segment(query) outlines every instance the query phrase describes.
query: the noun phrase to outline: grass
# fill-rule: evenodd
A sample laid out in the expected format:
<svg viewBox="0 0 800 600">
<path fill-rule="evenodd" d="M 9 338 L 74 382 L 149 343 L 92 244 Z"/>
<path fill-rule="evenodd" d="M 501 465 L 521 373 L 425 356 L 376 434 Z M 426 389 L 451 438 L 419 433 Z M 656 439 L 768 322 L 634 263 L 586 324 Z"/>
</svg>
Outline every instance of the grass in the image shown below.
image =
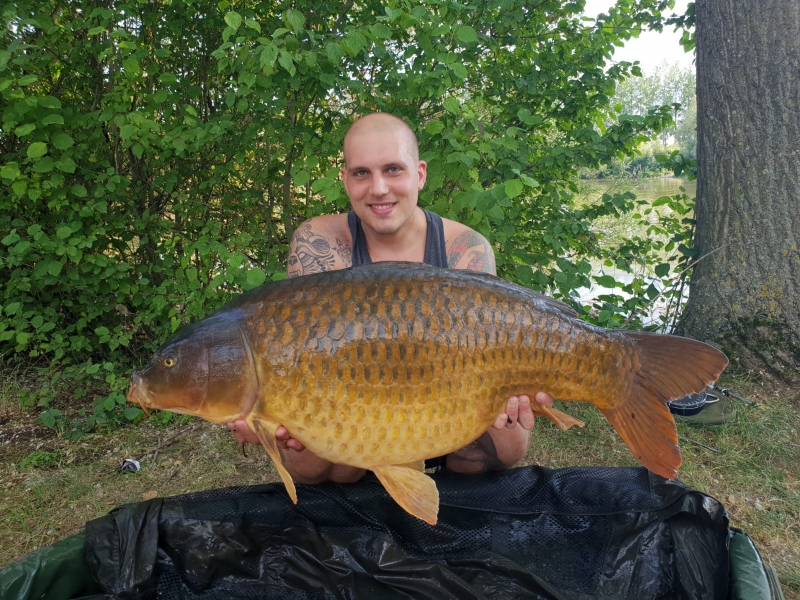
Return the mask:
<svg viewBox="0 0 800 600">
<path fill-rule="evenodd" d="M 93 433 L 71 441 L 36 423 L 37 412 L 22 409 L 14 398 L 15 385 L 0 379 L 0 566 L 15 561 L 33 551 L 82 530 L 85 522 L 103 515 L 116 506 L 155 496 L 167 496 L 214 488 L 279 481 L 276 473 L 262 448 L 248 447 L 246 456 L 225 427 L 182 416 L 165 427 L 152 422 L 113 431 Z M 684 461 L 678 478 L 686 484 L 718 499 L 727 507 L 732 525 L 750 534 L 768 564 L 776 569 L 787 600 L 800 600 L 800 465 L 800 396 L 789 390 L 775 392 L 744 379 L 722 383 L 738 393 L 763 404 L 756 408 L 741 407 L 733 421 L 717 429 L 700 428 L 678 422 Z M 560 408 L 586 422 L 586 428 L 562 432 L 549 422 L 537 423 L 527 463 L 556 468 L 578 465 L 630 466 L 637 464 L 615 432 L 595 408 L 582 403 L 563 404 Z M 135 473 L 121 473 L 119 468 L 125 458 L 139 458 L 142 470 Z"/>
</svg>

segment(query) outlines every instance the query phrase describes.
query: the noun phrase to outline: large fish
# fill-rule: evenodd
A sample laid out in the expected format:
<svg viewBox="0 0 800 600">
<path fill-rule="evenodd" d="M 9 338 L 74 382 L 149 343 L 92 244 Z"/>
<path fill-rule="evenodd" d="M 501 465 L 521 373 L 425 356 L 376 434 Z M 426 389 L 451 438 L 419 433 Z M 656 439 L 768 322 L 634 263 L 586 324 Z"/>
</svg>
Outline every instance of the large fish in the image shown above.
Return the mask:
<svg viewBox="0 0 800 600">
<path fill-rule="evenodd" d="M 413 263 L 378 263 L 369 266 L 321 273 L 269 284 L 243 294 L 206 318 L 183 329 L 166 342 L 144 369 L 133 374 L 128 399 L 145 407 L 195 415 L 220 424 L 243 418 L 257 435 L 274 462 L 292 500 L 297 502 L 293 479 L 282 464 L 274 433 L 281 424 L 313 453 L 332 462 L 372 470 L 402 508 L 432 525 L 436 522 L 439 495 L 432 479 L 424 474 L 423 460 L 460 449 L 488 430 L 510 396 L 545 391 L 562 400 L 591 402 L 601 410 L 643 466 L 667 478 L 674 478 L 681 463 L 676 426 L 665 402 L 700 391 L 717 378 L 728 362 L 721 352 L 703 343 L 679 337 L 598 328 L 583 322 L 570 307 L 495 276 L 471 271 L 441 269 Z M 562 412 L 533 405 L 564 428 L 581 423 Z"/>
</svg>

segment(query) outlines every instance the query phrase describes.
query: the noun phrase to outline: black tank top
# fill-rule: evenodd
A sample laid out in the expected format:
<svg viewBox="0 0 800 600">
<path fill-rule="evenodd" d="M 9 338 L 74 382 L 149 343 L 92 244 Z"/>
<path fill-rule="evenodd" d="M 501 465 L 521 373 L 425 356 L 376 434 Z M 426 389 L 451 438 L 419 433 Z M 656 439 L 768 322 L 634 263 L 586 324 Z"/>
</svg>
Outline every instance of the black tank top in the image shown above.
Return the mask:
<svg viewBox="0 0 800 600">
<path fill-rule="evenodd" d="M 439 215 L 423 209 L 426 217 L 427 229 L 423 263 L 433 266 L 446 268 L 448 267 L 444 232 L 442 219 Z M 365 237 L 360 220 L 352 210 L 348 215 L 348 223 L 353 242 L 353 248 L 352 267 L 372 264 L 372 260 L 369 254 Z"/>
</svg>

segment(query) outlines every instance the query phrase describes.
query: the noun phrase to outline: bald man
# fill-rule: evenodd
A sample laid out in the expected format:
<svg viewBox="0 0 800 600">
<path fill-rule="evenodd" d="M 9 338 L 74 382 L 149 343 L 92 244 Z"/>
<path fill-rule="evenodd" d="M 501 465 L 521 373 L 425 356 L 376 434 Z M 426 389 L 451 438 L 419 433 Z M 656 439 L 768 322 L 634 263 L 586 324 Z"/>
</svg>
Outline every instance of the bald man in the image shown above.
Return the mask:
<svg viewBox="0 0 800 600">
<path fill-rule="evenodd" d="M 340 173 L 353 210 L 349 213 L 318 216 L 305 222 L 296 230 L 291 241 L 287 270 L 288 278 L 382 261 L 409 261 L 451 268 L 473 270 L 496 274 L 493 250 L 485 238 L 462 224 L 438 216 L 417 206 L 419 192 L 426 183 L 427 163 L 420 160 L 417 139 L 411 127 L 401 119 L 385 113 L 374 113 L 356 120 L 344 136 L 344 165 Z M 505 413 L 499 415 L 491 428 L 471 444 L 438 460 L 438 465 L 455 472 L 474 473 L 510 467 L 526 455 L 534 420 L 529 396 L 515 396 L 508 399 Z M 284 465 L 297 483 L 314 484 L 326 481 L 351 482 L 358 480 L 364 473 L 363 469 L 331 463 L 311 453 L 282 426 L 275 432 Z M 228 425 L 238 442 L 259 444 L 258 440 L 243 420 Z M 552 398 L 540 391 L 534 400 L 552 407 Z"/>
</svg>

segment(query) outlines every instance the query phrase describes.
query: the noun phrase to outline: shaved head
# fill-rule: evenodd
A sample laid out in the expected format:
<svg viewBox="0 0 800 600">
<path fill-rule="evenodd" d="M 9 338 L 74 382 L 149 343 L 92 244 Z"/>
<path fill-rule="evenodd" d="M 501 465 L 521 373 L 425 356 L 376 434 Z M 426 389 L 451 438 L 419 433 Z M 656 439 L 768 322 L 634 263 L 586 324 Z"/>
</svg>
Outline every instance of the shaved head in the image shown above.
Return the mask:
<svg viewBox="0 0 800 600">
<path fill-rule="evenodd" d="M 347 154 L 348 141 L 352 140 L 362 134 L 367 133 L 371 134 L 378 133 L 400 133 L 415 162 L 419 160 L 419 151 L 417 138 L 411 127 L 402 119 L 388 113 L 376 112 L 359 118 L 351 125 L 344 137 L 343 148 L 345 162 L 347 166 Z"/>
</svg>

